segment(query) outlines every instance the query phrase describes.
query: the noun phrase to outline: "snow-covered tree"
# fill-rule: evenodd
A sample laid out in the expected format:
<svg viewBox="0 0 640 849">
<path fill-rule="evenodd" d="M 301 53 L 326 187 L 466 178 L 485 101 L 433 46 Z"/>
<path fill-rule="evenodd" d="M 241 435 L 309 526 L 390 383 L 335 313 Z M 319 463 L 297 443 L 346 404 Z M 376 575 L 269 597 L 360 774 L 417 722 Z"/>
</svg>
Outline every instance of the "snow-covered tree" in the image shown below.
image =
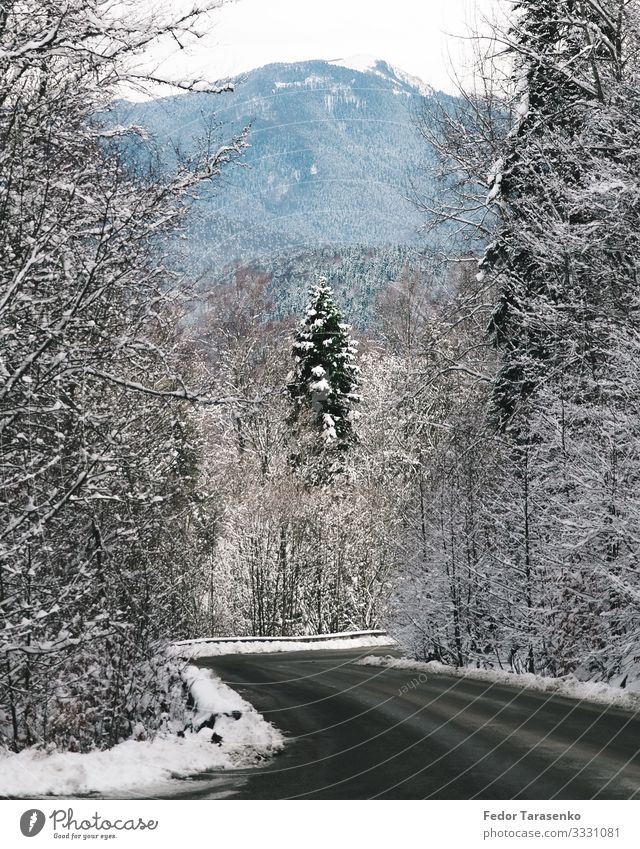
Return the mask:
<svg viewBox="0 0 640 849">
<path fill-rule="evenodd" d="M 525 423 L 513 418 L 527 398 L 546 378 L 574 368 L 586 356 L 596 368 L 606 362 L 606 315 L 621 317 L 632 309 L 633 266 L 624 255 L 611 212 L 631 212 L 634 177 L 638 156 L 630 142 L 629 129 L 637 124 L 637 102 L 627 50 L 633 40 L 626 3 L 616 0 L 599 3 L 581 3 L 570 0 L 522 0 L 515 5 L 509 32 L 500 35 L 514 64 L 513 119 L 490 177 L 488 202 L 496 209 L 501 224 L 479 267 L 498 287 L 490 331 L 501 357 L 494 395 L 498 418 L 503 427 L 527 428 Z M 621 277 L 627 277 L 630 287 L 621 285 Z"/>
<path fill-rule="evenodd" d="M 356 344 L 350 334 L 350 325 L 346 324 L 335 302 L 332 290 L 324 279 L 310 291 L 307 308 L 296 335 L 292 351 L 295 366 L 289 377 L 288 387 L 292 403 L 292 419 L 296 427 L 296 437 L 299 443 L 296 453 L 298 462 L 315 462 L 315 473 L 322 479 L 340 467 L 339 455 L 345 452 L 355 440 L 354 424 L 357 417 L 355 406 L 360 399 L 357 391 L 359 370 L 356 364 Z"/>
<path fill-rule="evenodd" d="M 205 443 L 202 467 L 203 486 L 214 494 L 215 508 L 211 510 L 211 523 L 215 530 L 205 590 L 205 617 L 210 633 L 238 633 L 277 636 L 380 627 L 393 551 L 387 540 L 391 493 L 384 488 L 384 428 L 364 417 L 368 438 L 352 442 L 349 454 L 349 475 L 333 475 L 330 486 L 309 486 L 309 479 L 291 467 L 291 427 L 287 422 L 290 400 L 282 390 L 287 381 L 293 320 L 274 321 L 273 306 L 265 280 L 239 269 L 232 284 L 218 286 L 209 298 L 210 311 L 203 320 L 206 328 L 200 347 L 219 383 L 228 386 L 244 401 L 202 411 L 201 421 Z M 373 410 L 378 384 L 370 379 L 369 364 L 362 386 Z M 321 439 L 314 428 L 313 441 Z"/>
<path fill-rule="evenodd" d="M 198 15 L 159 19 L 130 3 L 76 0 L 61 4 L 29 0 L 4 5 L 0 17 L 0 256 L 0 478 L 0 741 L 13 747 L 50 742 L 81 749 L 107 745 L 128 736 L 137 722 L 152 730 L 163 723 L 162 680 L 156 681 L 154 654 L 161 641 L 190 629 L 192 584 L 184 556 L 192 530 L 193 477 L 185 459 L 191 442 L 183 425 L 200 393 L 187 390 L 181 365 L 180 298 L 161 252 L 162 241 L 180 218 L 189 192 L 214 176 L 239 147 L 235 144 L 215 152 L 196 170 L 183 169 L 165 181 L 138 177 L 126 171 L 118 140 L 137 129 L 110 126 L 105 115 L 123 85 L 150 82 L 140 71 L 141 52 L 163 36 L 187 37 Z"/>
<path fill-rule="evenodd" d="M 497 65 L 485 64 L 474 91 L 463 93 L 461 109 L 443 113 L 435 143 L 460 193 L 441 213 L 470 230 L 480 221 L 488 244 L 466 306 L 467 320 L 480 320 L 490 331 L 472 334 L 470 347 L 446 354 L 450 370 L 445 386 L 458 374 L 475 376 L 489 392 L 478 393 L 473 379 L 461 387 L 462 411 L 453 403 L 448 413 L 425 412 L 425 421 L 436 421 L 447 435 L 433 453 L 423 456 L 427 511 L 414 507 L 425 550 L 405 577 L 411 591 L 421 586 L 427 622 L 419 636 L 451 657 L 552 674 L 573 672 L 615 681 L 636 645 L 638 583 L 630 564 L 638 557 L 634 525 L 640 515 L 637 492 L 640 398 L 632 366 L 640 338 L 640 302 L 637 277 L 640 224 L 638 198 L 640 100 L 637 5 L 617 0 L 598 2 L 526 0 L 513 4 L 508 29 L 497 28 L 490 54 L 502 57 Z M 489 615 L 478 617 L 469 602 L 486 594 L 492 599 Z M 442 333 L 458 334 L 466 322 L 445 317 Z M 475 444 L 483 466 L 478 470 L 469 454 Z M 470 367 L 467 351 L 484 354 Z M 429 516 L 440 516 L 441 539 Z M 464 417 L 464 410 L 476 408 L 475 420 Z M 420 561 L 426 566 L 424 579 L 418 578 Z"/>
</svg>

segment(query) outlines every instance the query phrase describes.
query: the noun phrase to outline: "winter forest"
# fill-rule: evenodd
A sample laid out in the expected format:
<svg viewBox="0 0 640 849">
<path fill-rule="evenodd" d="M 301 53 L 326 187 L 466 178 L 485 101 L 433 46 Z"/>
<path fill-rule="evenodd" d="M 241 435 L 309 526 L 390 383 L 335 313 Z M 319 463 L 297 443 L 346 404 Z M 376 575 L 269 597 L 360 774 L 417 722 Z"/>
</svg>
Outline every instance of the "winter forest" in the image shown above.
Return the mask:
<svg viewBox="0 0 640 849">
<path fill-rule="evenodd" d="M 516 0 L 490 37 L 477 40 L 475 81 L 415 122 L 440 190 L 416 200 L 430 246 L 429 261 L 403 263 L 391 284 L 371 282 L 366 310 L 352 315 L 348 303 L 307 263 L 295 286 L 308 292 L 305 309 L 276 302 L 268 273 L 239 263 L 223 283 L 209 287 L 185 273 L 173 256 L 201 191 L 220 185 L 251 143 L 251 128 L 217 146 L 204 139 L 196 155 L 177 159 L 172 172 L 130 164 L 126 144 L 146 141 L 143 128 L 114 123 L 110 116 L 122 92 L 165 83 L 175 92 L 201 92 L 221 104 L 227 87 L 198 80 L 158 80 L 137 61 L 155 43 L 199 33 L 216 9 L 154 18 L 134 3 L 105 0 L 2 0 L 0 15 L 0 745 L 15 751 L 38 744 L 83 751 L 158 731 L 169 721 L 181 672 L 164 650 L 172 641 L 216 635 L 306 635 L 385 627 L 419 660 L 625 684 L 640 674 L 640 377 L 640 4 L 635 0 Z"/>
</svg>

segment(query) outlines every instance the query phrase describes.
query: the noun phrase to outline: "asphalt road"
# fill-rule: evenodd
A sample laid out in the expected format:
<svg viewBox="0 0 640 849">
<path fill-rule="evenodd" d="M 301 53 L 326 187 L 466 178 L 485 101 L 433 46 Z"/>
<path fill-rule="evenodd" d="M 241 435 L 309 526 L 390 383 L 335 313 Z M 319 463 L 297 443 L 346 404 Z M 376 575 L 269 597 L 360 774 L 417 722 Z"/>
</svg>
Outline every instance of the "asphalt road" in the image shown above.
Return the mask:
<svg viewBox="0 0 640 849">
<path fill-rule="evenodd" d="M 555 697 L 514 687 L 438 675 L 425 675 L 415 671 L 355 665 L 355 660 L 370 649 L 233 656 L 199 660 L 200 665 L 212 668 L 290 738 L 284 752 L 267 765 L 251 770 L 202 775 L 179 795 L 183 798 L 232 797 L 258 799 L 311 798 L 319 799 L 422 798 L 459 799 L 627 799 L 640 790 L 640 716 L 606 706 Z"/>
</svg>

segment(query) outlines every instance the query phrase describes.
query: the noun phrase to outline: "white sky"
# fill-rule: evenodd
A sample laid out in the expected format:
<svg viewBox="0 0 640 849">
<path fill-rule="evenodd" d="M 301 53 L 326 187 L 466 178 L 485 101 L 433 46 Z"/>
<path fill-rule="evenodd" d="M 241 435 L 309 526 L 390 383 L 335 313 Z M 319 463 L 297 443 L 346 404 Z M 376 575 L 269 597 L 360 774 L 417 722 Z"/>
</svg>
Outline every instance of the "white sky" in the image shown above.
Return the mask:
<svg viewBox="0 0 640 849">
<path fill-rule="evenodd" d="M 464 37 L 470 29 L 481 28 L 482 22 L 499 0 L 237 0 L 212 14 L 213 29 L 206 37 L 181 51 L 174 43 L 161 69 L 164 74 L 197 76 L 210 80 L 220 79 L 272 62 L 284 62 L 312 59 L 333 59 L 365 54 L 385 59 L 439 89 L 451 90 L 451 64 L 464 76 L 464 67 L 469 65 L 469 44 Z M 171 0 L 170 7 L 180 5 Z"/>
</svg>

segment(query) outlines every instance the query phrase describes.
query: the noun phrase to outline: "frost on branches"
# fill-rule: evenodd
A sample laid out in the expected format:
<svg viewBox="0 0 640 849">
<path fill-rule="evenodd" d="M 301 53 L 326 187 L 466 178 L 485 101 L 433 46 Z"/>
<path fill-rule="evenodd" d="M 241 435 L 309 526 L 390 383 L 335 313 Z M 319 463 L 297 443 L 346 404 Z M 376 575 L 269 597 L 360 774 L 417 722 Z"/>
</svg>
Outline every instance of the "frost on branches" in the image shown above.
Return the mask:
<svg viewBox="0 0 640 849">
<path fill-rule="evenodd" d="M 202 473 L 214 495 L 218 514 L 211 513 L 212 547 L 205 601 L 207 634 L 286 636 L 379 628 L 388 591 L 391 554 L 386 541 L 390 522 L 389 493 L 379 485 L 381 481 L 378 443 L 384 431 L 378 418 L 367 405 L 367 393 L 377 396 L 380 390 L 367 363 L 364 373 L 362 406 L 368 409 L 358 424 L 359 437 L 341 454 L 350 474 L 337 474 L 315 486 L 290 463 L 292 449 L 291 400 L 284 388 L 292 381 L 289 373 L 291 322 L 274 320 L 266 282 L 238 273 L 233 285 L 217 287 L 211 298 L 203 349 L 214 365 L 218 382 L 239 387 L 259 402 L 206 408 L 202 422 L 204 443 Z M 322 423 L 310 416 L 310 439 L 323 450 Z M 334 463 L 333 451 L 326 450 Z"/>
<path fill-rule="evenodd" d="M 318 285 L 311 289 L 305 315 L 300 324 L 293 346 L 294 369 L 289 376 L 289 391 L 293 407 L 292 417 L 297 445 L 293 455 L 295 464 L 304 468 L 311 481 L 317 482 L 325 481 L 344 468 L 342 456 L 355 440 L 354 423 L 358 415 L 353 406 L 361 399 L 357 393 L 359 369 L 355 362 L 356 346 L 350 335 L 350 325 L 344 323 L 329 285 L 323 278 Z"/>
<path fill-rule="evenodd" d="M 193 511 L 195 479 L 185 459 L 196 447 L 188 408 L 196 396 L 185 388 L 180 362 L 182 343 L 176 332 L 181 307 L 159 248 L 179 217 L 190 189 L 215 175 L 238 146 L 223 147 L 196 170 L 185 169 L 163 182 L 131 177 L 122 163 L 117 144 L 94 117 L 107 110 L 120 84 L 144 82 L 142 75 L 125 73 L 126 59 L 161 37 L 187 33 L 195 19 L 193 13 L 176 22 L 153 20 L 132 3 L 114 5 L 96 0 L 73 0 L 60 6 L 28 0 L 4 5 L 0 23 L 0 314 L 0 603 L 0 743 L 17 750 L 32 744 L 56 744 L 76 751 L 108 746 L 128 737 L 136 727 L 151 733 L 162 725 L 165 700 L 154 655 L 161 640 L 193 628 L 193 585 L 199 571 L 184 559 L 199 526 Z"/>
<path fill-rule="evenodd" d="M 464 116 L 442 115 L 439 149 L 452 174 L 465 174 L 464 190 L 443 214 L 468 222 L 481 204 L 489 208 L 482 224 L 487 245 L 480 272 L 449 306 L 443 322 L 421 368 L 429 379 L 414 396 L 423 421 L 436 425 L 405 446 L 415 457 L 416 494 L 403 525 L 415 528 L 404 544 L 406 566 L 396 583 L 396 612 L 417 654 L 458 666 L 473 664 L 553 676 L 570 675 L 623 684 L 639 674 L 638 606 L 640 406 L 637 365 L 640 336 L 638 261 L 640 254 L 640 66 L 638 6 L 618 0 L 578 3 L 561 0 L 518 0 L 507 28 L 495 32 L 496 47 L 507 50 L 511 63 L 484 66 L 479 95 L 466 99 Z"/>
</svg>

